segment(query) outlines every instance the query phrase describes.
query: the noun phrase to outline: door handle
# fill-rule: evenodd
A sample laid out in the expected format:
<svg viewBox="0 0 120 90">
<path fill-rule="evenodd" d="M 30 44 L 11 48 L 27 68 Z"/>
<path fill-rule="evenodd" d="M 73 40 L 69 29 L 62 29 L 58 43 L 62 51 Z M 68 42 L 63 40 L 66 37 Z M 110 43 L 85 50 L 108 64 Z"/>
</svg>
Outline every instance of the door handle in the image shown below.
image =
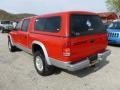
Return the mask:
<svg viewBox="0 0 120 90">
<path fill-rule="evenodd" d="M 90 40 L 90 43 L 94 43 L 96 41 L 94 40 Z"/>
<path fill-rule="evenodd" d="M 27 38 L 26 34 L 24 37 L 25 38 Z"/>
</svg>

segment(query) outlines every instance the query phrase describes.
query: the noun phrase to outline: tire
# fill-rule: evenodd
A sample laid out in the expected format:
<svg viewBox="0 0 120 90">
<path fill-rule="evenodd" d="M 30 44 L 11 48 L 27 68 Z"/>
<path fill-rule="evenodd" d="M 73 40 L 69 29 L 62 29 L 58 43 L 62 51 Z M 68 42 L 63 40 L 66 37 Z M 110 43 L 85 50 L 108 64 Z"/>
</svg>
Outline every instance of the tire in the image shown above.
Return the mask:
<svg viewBox="0 0 120 90">
<path fill-rule="evenodd" d="M 16 47 L 11 44 L 11 41 L 9 37 L 8 40 L 8 47 L 10 52 L 15 52 L 16 51 Z"/>
<path fill-rule="evenodd" d="M 34 55 L 34 65 L 37 72 L 39 74 L 43 76 L 47 76 L 53 74 L 54 73 L 54 69 L 56 69 L 52 66 L 48 65 L 43 54 L 41 53 L 39 52 L 41 51 L 36 51 Z"/>
</svg>

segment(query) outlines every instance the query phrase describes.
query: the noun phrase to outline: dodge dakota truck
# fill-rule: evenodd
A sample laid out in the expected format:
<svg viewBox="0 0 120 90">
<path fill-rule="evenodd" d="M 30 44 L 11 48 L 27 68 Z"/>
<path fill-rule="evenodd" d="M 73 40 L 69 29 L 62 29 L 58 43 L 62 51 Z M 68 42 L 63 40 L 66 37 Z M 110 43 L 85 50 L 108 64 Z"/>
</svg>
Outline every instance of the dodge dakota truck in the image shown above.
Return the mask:
<svg viewBox="0 0 120 90">
<path fill-rule="evenodd" d="M 43 76 L 49 75 L 53 73 L 54 73 L 55 66 L 56 67 L 64 69 L 71 71 L 75 71 L 88 67 L 95 65 L 103 60 L 107 60 L 106 59 L 111 53 L 111 51 L 107 49 L 108 40 L 107 35 L 107 33 L 103 24 L 100 18 L 97 14 L 91 12 L 79 11 L 70 11 L 66 12 L 63 12 L 57 13 L 38 16 L 35 16 L 22 19 L 17 25 L 15 29 L 10 32 L 8 36 L 8 47 L 11 52 L 17 51 L 17 47 L 18 48 L 34 56 L 34 64 L 35 68 L 38 73 L 39 74 Z"/>
</svg>

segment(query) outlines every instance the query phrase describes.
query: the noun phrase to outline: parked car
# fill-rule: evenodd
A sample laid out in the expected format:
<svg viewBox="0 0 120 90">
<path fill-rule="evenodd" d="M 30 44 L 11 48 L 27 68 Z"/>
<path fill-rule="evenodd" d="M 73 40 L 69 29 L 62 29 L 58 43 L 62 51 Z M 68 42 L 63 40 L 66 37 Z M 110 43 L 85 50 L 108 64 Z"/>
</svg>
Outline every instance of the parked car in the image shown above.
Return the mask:
<svg viewBox="0 0 120 90">
<path fill-rule="evenodd" d="M 13 29 L 13 25 L 11 21 L 4 20 L 0 20 L 0 30 L 2 33 L 11 31 Z"/>
<path fill-rule="evenodd" d="M 120 20 L 114 20 L 109 26 L 107 30 L 108 34 L 108 38 L 109 44 L 119 44 L 120 46 Z"/>
<path fill-rule="evenodd" d="M 16 47 L 21 49 L 29 53 L 34 56 L 34 62 L 35 68 L 40 75 L 49 75 L 53 73 L 54 72 L 54 68 L 57 67 L 71 71 L 74 71 L 82 69 L 91 66 L 95 65 L 101 61 L 104 60 L 110 55 L 111 51 L 106 49 L 108 44 L 107 33 L 103 24 L 100 18 L 97 14 L 89 12 L 78 11 L 74 12 L 70 11 L 72 12 L 64 12 L 53 14 L 38 16 L 37 16 L 26 18 L 19 22 L 16 28 L 16 30 L 11 31 L 8 36 L 8 45 L 9 49 L 11 52 L 16 51 Z"/>
<path fill-rule="evenodd" d="M 108 23 L 104 23 L 106 29 L 108 29 L 108 28 L 111 23 L 112 22 L 106 22 Z"/>
</svg>

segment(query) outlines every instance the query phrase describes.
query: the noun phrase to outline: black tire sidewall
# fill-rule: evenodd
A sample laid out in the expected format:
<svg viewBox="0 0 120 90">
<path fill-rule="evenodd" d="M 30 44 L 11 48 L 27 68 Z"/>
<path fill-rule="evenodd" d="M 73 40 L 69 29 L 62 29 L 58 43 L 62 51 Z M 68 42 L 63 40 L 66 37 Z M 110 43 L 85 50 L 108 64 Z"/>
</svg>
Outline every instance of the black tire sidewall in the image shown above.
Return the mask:
<svg viewBox="0 0 120 90">
<path fill-rule="evenodd" d="M 48 65 L 43 54 L 40 53 L 40 51 L 36 51 L 34 55 L 34 65 L 37 72 L 39 74 L 43 76 L 47 76 L 53 74 L 53 70 L 54 68 L 53 67 Z M 40 57 L 43 63 L 43 70 L 41 71 L 39 71 L 36 65 L 36 58 L 37 56 L 41 56 Z"/>
<path fill-rule="evenodd" d="M 36 53 L 35 51 L 34 58 L 34 64 L 35 68 L 40 75 L 44 73 L 45 69 L 45 63 L 43 59 L 44 59 L 40 52 L 38 50 Z M 43 63 L 43 70 L 41 71 L 39 71 L 36 65 L 36 58 L 38 55 L 41 59 Z"/>
<path fill-rule="evenodd" d="M 11 42 L 9 38 L 8 41 L 8 47 L 10 52 L 12 50 L 9 48 L 9 44 L 12 49 L 11 45 Z"/>
<path fill-rule="evenodd" d="M 14 52 L 15 51 L 15 47 L 13 46 L 12 46 L 10 38 L 8 38 L 8 47 L 10 52 Z M 9 48 L 9 44 L 10 46 L 12 48 Z"/>
</svg>

